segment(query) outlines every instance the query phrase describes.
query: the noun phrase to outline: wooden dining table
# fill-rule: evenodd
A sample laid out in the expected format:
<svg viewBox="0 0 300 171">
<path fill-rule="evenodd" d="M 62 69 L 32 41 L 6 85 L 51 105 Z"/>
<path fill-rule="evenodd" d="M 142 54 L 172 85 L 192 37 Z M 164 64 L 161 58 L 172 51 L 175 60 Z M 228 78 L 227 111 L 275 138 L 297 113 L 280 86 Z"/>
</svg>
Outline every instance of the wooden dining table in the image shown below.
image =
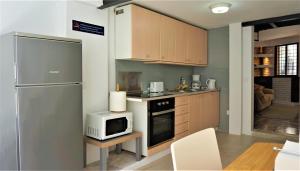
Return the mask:
<svg viewBox="0 0 300 171">
<path fill-rule="evenodd" d="M 258 142 L 256 143 L 255 143 L 251 146 L 244 152 L 226 167 L 224 170 L 228 171 L 231 170 L 263 170 L 265 171 L 267 170 L 274 171 L 275 159 L 278 153 L 278 151 L 273 150 L 273 147 L 282 148 L 283 144 L 273 143 Z"/>
</svg>

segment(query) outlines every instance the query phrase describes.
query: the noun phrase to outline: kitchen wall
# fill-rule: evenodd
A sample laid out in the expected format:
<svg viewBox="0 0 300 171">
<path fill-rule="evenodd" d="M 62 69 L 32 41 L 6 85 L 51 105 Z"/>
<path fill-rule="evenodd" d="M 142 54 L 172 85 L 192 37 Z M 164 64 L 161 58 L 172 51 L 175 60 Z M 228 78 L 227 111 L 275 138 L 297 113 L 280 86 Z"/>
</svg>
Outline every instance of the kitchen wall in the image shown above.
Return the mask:
<svg viewBox="0 0 300 171">
<path fill-rule="evenodd" d="M 108 32 L 107 26 L 108 14 L 108 10 L 99 10 L 89 2 L 77 1 L 0 1 L 0 34 L 15 31 L 26 32 L 38 34 L 42 34 L 55 36 L 70 37 L 82 39 L 83 55 L 83 118 L 85 118 L 86 113 L 98 111 L 103 111 L 107 110 L 108 92 L 108 42 L 107 38 Z M 94 35 L 80 32 L 71 31 L 71 20 L 74 19 L 95 24 L 100 25 L 105 27 L 105 36 Z M 88 145 L 87 154 L 87 161 L 88 163 L 99 160 L 98 150 L 99 149 Z"/>
<path fill-rule="evenodd" d="M 66 3 L 62 1 L 0 1 L 0 34 L 16 31 L 27 32 L 39 34 L 43 34 L 59 36 L 64 36 L 66 32 Z"/>
<path fill-rule="evenodd" d="M 80 39 L 82 40 L 83 66 L 83 121 L 85 121 L 85 117 L 87 113 L 91 113 L 99 111 L 106 111 L 108 108 L 108 40 L 108 29 L 107 25 L 108 11 L 106 10 L 100 10 L 96 8 L 96 6 L 87 3 L 75 1 L 67 1 L 67 5 L 66 36 L 69 37 Z M 105 27 L 103 36 L 75 31 L 72 30 L 72 20 L 76 20 L 103 26 Z M 87 163 L 99 160 L 99 148 L 88 144 L 87 147 Z"/>
<path fill-rule="evenodd" d="M 148 85 L 149 87 L 149 82 L 154 81 L 163 81 L 164 83 L 165 88 L 169 90 L 174 90 L 179 82 L 180 77 L 182 76 L 189 82 L 191 81 L 193 72 L 193 67 L 185 66 L 169 65 L 149 64 L 145 64 L 141 62 L 133 61 L 120 60 L 116 60 L 116 78 L 118 78 L 118 73 L 121 72 L 142 72 L 141 78 L 140 78 L 143 90 L 147 90 Z"/>
<path fill-rule="evenodd" d="M 209 63 L 208 67 L 194 67 L 194 74 L 201 74 L 201 81 L 204 85 L 207 78 L 212 78 L 216 79 L 216 86 L 221 89 L 220 96 L 220 124 L 219 128 L 224 131 L 228 131 L 229 123 L 228 118 L 227 111 L 229 107 L 229 27 L 221 27 L 223 28 L 212 29 L 208 31 L 208 63 Z"/>
</svg>

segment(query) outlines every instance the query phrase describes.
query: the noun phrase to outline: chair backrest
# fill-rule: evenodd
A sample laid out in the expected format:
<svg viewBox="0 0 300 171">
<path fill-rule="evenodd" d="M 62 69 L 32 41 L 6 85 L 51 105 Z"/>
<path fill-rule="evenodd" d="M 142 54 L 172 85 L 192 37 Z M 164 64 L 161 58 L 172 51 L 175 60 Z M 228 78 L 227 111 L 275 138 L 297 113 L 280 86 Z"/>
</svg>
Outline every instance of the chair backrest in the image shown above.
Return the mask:
<svg viewBox="0 0 300 171">
<path fill-rule="evenodd" d="M 222 165 L 218 147 L 215 131 L 212 127 L 207 129 L 203 130 L 190 135 L 179 140 L 171 144 L 171 148 L 172 158 L 174 170 L 222 170 Z"/>
</svg>

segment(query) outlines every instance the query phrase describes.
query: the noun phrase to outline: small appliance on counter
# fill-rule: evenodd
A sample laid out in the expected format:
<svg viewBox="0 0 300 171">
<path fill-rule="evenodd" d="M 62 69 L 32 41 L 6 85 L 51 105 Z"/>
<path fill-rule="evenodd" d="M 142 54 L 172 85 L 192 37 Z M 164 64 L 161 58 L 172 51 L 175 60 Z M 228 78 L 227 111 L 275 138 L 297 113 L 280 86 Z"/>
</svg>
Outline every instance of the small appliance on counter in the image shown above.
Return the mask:
<svg viewBox="0 0 300 171">
<path fill-rule="evenodd" d="M 160 93 L 164 92 L 164 83 L 162 82 L 150 82 L 150 93 Z"/>
<path fill-rule="evenodd" d="M 208 79 L 206 82 L 207 88 L 208 90 L 212 90 L 216 89 L 215 83 L 216 85 L 216 80 L 214 79 Z"/>
<path fill-rule="evenodd" d="M 198 91 L 202 88 L 201 87 L 200 75 L 192 75 L 192 79 L 193 79 L 191 87 L 192 92 L 193 91 Z"/>
<path fill-rule="evenodd" d="M 180 79 L 179 83 L 176 87 L 176 91 L 180 92 L 184 92 L 189 89 L 189 86 L 184 78 L 184 77 L 181 76 Z"/>
<path fill-rule="evenodd" d="M 100 140 L 104 140 L 115 137 L 127 134 L 132 133 L 133 126 L 132 119 L 132 113 L 130 112 L 117 113 L 117 114 L 107 111 L 109 112 L 100 112 L 96 113 L 88 114 L 86 118 L 86 127 L 85 132 L 86 136 L 87 136 Z"/>
</svg>

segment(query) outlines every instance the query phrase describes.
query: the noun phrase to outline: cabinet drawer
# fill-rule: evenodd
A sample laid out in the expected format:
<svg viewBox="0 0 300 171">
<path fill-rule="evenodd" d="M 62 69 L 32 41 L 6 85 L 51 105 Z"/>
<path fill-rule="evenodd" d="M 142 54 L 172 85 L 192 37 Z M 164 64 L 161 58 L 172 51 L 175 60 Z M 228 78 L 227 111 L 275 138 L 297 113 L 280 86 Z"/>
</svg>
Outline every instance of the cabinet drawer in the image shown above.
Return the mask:
<svg viewBox="0 0 300 171">
<path fill-rule="evenodd" d="M 186 122 L 175 126 L 175 135 L 188 131 L 188 122 Z"/>
<path fill-rule="evenodd" d="M 182 96 L 180 97 L 176 97 L 175 100 L 175 106 L 179 106 L 188 104 L 188 96 Z"/>
<path fill-rule="evenodd" d="M 177 116 L 178 115 L 182 115 L 188 113 L 188 105 L 184 105 L 182 106 L 176 106 L 175 109 L 175 115 Z"/>
<path fill-rule="evenodd" d="M 187 114 L 183 114 L 185 115 L 181 115 L 175 116 L 175 125 L 176 125 L 190 121 L 189 120 L 189 115 Z"/>
</svg>

